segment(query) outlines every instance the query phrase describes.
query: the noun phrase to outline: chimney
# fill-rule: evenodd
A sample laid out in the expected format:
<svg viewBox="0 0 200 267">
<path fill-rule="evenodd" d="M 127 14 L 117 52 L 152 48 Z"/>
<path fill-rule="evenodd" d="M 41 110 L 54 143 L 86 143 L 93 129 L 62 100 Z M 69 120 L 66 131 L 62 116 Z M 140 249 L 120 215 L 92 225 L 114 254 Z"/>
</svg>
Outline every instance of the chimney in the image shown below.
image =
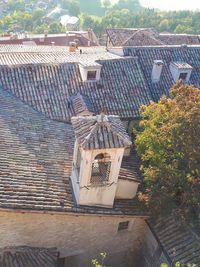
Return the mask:
<svg viewBox="0 0 200 267">
<path fill-rule="evenodd" d="M 158 82 L 160 81 L 160 77 L 162 72 L 162 69 L 164 64 L 162 60 L 154 60 L 154 62 L 152 72 L 151 78 L 152 82 Z"/>
<path fill-rule="evenodd" d="M 70 42 L 69 45 L 69 52 L 76 52 L 76 45 L 77 47 L 76 42 Z"/>
</svg>

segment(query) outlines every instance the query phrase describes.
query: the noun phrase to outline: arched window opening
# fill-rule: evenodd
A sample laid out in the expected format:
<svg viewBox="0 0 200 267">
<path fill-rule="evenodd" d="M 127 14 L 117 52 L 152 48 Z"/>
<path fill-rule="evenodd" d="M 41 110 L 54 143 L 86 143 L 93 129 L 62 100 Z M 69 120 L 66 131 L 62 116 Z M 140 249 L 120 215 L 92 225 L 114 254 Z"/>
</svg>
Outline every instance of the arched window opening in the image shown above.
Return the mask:
<svg viewBox="0 0 200 267">
<path fill-rule="evenodd" d="M 111 159 L 109 154 L 105 153 L 101 153 L 96 156 L 92 164 L 92 170 L 90 182 L 91 184 L 102 185 L 109 181 L 110 172 L 111 166 Z"/>
</svg>

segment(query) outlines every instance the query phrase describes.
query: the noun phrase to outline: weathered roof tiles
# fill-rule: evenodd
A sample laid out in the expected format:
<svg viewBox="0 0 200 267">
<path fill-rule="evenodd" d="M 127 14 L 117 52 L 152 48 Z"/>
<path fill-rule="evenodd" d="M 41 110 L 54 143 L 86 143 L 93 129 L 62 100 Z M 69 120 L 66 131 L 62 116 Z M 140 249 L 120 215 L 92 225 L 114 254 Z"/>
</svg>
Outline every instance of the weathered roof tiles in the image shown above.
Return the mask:
<svg viewBox="0 0 200 267">
<path fill-rule="evenodd" d="M 172 74 L 170 70 L 170 64 L 178 64 L 179 68 L 185 67 L 191 69 L 192 66 L 192 72 L 188 83 L 192 84 L 199 88 L 200 88 L 200 45 L 196 46 L 168 46 L 146 47 L 128 47 L 123 49 L 125 56 L 130 56 L 134 57 L 137 56 L 138 62 L 141 68 L 145 80 L 147 84 L 151 94 L 152 100 L 158 101 L 162 95 L 169 95 L 169 89 L 173 86 L 174 82 Z M 162 70 L 159 82 L 152 82 L 151 78 L 153 66 L 155 60 L 162 60 L 164 64 Z"/>
<path fill-rule="evenodd" d="M 33 248 L 29 247 L 5 247 L 7 248 L 0 249 L 0 266 L 3 267 L 20 267 L 24 266 L 29 267 L 56 267 L 57 265 L 57 260 L 58 254 L 56 250 L 56 249 Z"/>
<path fill-rule="evenodd" d="M 159 221 L 150 223 L 150 227 L 157 238 L 158 238 L 161 245 L 170 260 L 170 263 L 179 261 L 184 264 L 197 264 L 194 266 L 200 267 L 200 248 L 199 241 L 195 235 L 180 219 L 176 213 L 166 218 L 161 218 Z"/>
<path fill-rule="evenodd" d="M 91 82 L 83 82 L 81 76 L 78 63 L 69 62 L 56 64 L 51 63 L 51 61 L 47 64 L 33 63 L 37 61 L 38 53 L 30 53 L 32 58 L 32 56 L 37 58 L 29 65 L 24 65 L 0 66 L 0 86 L 9 91 L 38 111 L 43 113 L 49 118 L 61 121 L 70 121 L 71 116 L 75 115 L 74 111 L 68 107 L 67 102 L 69 97 L 78 93 L 87 96 L 94 107 L 97 113 L 104 111 L 108 114 L 115 114 L 125 118 L 130 117 L 140 117 L 140 104 L 147 104 L 151 101 L 151 96 L 140 67 L 136 59 L 130 58 L 123 58 L 107 53 L 103 52 L 104 57 L 100 52 L 92 54 L 85 54 L 86 58 L 90 58 L 89 61 L 98 59 L 97 62 L 102 65 L 101 72 L 101 77 L 99 81 Z M 54 54 L 52 51 L 52 54 L 46 53 L 41 53 L 42 59 L 47 62 Z M 8 56 L 13 60 L 19 60 L 18 55 L 13 52 Z M 64 61 L 64 57 L 60 56 L 61 60 Z M 102 56 L 107 59 L 102 60 Z"/>
<path fill-rule="evenodd" d="M 101 115 L 82 117 L 72 117 L 72 124 L 78 144 L 84 149 L 92 149 L 113 148 L 127 147 L 132 144 L 128 135 L 125 130 L 124 126 L 118 116 L 108 116 L 103 114 L 99 114 Z"/>
<path fill-rule="evenodd" d="M 141 28 L 137 29 L 127 28 L 112 28 L 106 30 L 107 34 L 107 46 L 114 46 L 112 47 L 121 46 L 125 47 L 132 46 L 143 46 L 176 45 L 180 45 L 184 44 L 189 45 L 199 45 L 200 43 L 200 36 L 196 35 L 184 34 L 159 33 L 154 29 L 150 28 Z"/>
<path fill-rule="evenodd" d="M 23 103 L 19 100 L 3 90 L 0 89 L 0 209 L 19 210 L 49 212 L 102 214 L 113 215 L 120 215 L 124 214 L 132 216 L 147 216 L 148 213 L 146 209 L 141 209 L 140 204 L 137 199 L 129 201 L 125 200 L 116 200 L 113 209 L 86 207 L 81 207 L 77 206 L 72 196 L 72 191 L 70 178 L 72 167 L 72 162 L 74 142 L 74 136 L 71 125 L 50 120 L 44 116 Z M 131 167 L 125 163 L 130 157 L 125 157 L 120 174 L 120 178 L 131 177 L 135 180 L 139 178 L 136 173 L 137 166 Z"/>
</svg>

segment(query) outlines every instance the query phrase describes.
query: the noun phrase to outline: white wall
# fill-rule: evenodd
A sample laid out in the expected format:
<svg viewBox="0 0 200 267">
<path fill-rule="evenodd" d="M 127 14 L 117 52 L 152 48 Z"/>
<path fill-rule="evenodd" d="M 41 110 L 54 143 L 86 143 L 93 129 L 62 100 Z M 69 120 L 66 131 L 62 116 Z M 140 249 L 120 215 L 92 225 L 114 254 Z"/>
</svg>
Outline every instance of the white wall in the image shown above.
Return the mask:
<svg viewBox="0 0 200 267">
<path fill-rule="evenodd" d="M 164 64 L 162 60 L 155 60 L 153 65 L 152 74 L 151 76 L 152 82 L 159 82 L 160 80 L 161 75 L 163 67 L 163 63 Z"/>
<path fill-rule="evenodd" d="M 123 57 L 124 55 L 123 47 L 111 47 L 113 48 L 108 48 L 108 50 L 109 52 L 119 56 Z"/>
<path fill-rule="evenodd" d="M 84 81 L 92 82 L 100 80 L 101 70 L 102 65 L 101 67 L 100 63 L 98 67 L 96 64 L 93 68 L 92 66 L 87 67 L 80 64 L 79 63 L 79 68 L 82 79 L 82 81 L 86 82 Z M 87 75 L 88 71 L 96 71 L 96 79 L 94 80 L 87 80 Z"/>
<path fill-rule="evenodd" d="M 77 178 L 76 174 L 75 169 L 73 170 L 71 180 L 72 178 L 72 182 L 73 188 L 77 203 L 81 205 L 102 206 L 108 207 L 112 207 L 113 205 L 116 193 L 119 173 L 124 152 L 124 148 L 120 148 L 116 149 L 105 149 L 99 150 L 101 149 L 89 150 L 82 150 L 81 155 L 81 164 L 79 180 L 79 185 L 77 182 Z M 111 167 L 109 179 L 108 183 L 104 185 L 99 186 L 90 184 L 91 173 L 93 160 L 96 158 L 94 157 L 100 153 L 108 153 L 111 158 Z"/>
<path fill-rule="evenodd" d="M 78 264 L 69 267 L 90 267 L 91 259 L 96 258 L 100 252 L 106 251 L 108 254 L 108 258 L 111 259 L 113 254 L 123 253 L 125 255 L 135 256 L 140 250 L 141 243 L 144 239 L 146 225 L 143 219 L 119 216 L 102 216 L 73 214 L 62 213 L 64 214 L 57 214 L 29 213 L 25 212 L 0 212 L 0 247 L 3 248 L 7 246 L 25 246 L 49 248 L 56 247 L 60 253 L 60 257 L 66 257 L 74 255 L 78 258 Z M 117 231 L 119 222 L 125 221 L 130 220 L 130 226 L 129 230 Z M 123 262 L 117 266 L 128 266 L 129 263 L 132 267 L 135 265 L 131 262 L 124 262 L 125 258 L 118 258 Z M 117 265 L 108 265 L 115 267 Z"/>
<path fill-rule="evenodd" d="M 183 69 L 176 67 L 172 62 L 170 65 L 170 69 L 174 82 L 178 81 L 179 77 L 181 73 L 187 73 L 187 77 L 185 81 L 186 82 L 188 82 L 190 78 L 192 71 L 192 69 Z"/>
<path fill-rule="evenodd" d="M 116 194 L 116 198 L 121 199 L 133 199 L 136 195 L 139 183 L 135 181 L 131 180 L 129 180 L 119 179 L 118 182 Z"/>
</svg>

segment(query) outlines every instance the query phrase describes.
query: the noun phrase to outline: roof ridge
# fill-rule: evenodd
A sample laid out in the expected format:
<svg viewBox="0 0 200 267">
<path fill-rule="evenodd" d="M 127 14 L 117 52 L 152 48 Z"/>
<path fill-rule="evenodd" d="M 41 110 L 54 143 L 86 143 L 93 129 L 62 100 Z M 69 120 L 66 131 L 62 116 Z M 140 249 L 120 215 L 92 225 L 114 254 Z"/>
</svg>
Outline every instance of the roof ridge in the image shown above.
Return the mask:
<svg viewBox="0 0 200 267">
<path fill-rule="evenodd" d="M 92 129 L 89 134 L 85 137 L 84 138 L 84 142 L 81 144 L 84 145 L 87 140 L 88 142 L 93 135 L 94 137 L 94 134 L 98 131 L 99 127 L 105 126 L 105 127 L 110 129 L 114 135 L 115 135 L 120 139 L 121 139 L 127 143 L 127 145 L 131 145 L 131 140 L 130 142 L 129 138 L 125 138 L 125 136 L 124 136 L 118 131 L 115 128 L 112 124 L 113 120 L 112 122 L 108 120 L 106 121 L 100 121 L 96 120 L 93 126 L 89 127 L 91 128 L 92 128 Z M 100 116 L 102 115 L 97 115 Z"/>
<path fill-rule="evenodd" d="M 125 42 L 123 42 L 122 46 L 127 45 L 125 44 L 135 36 L 133 35 L 139 34 L 137 33 L 143 32 L 147 35 L 148 35 L 149 38 L 157 42 L 161 45 L 165 45 L 162 41 L 154 37 L 153 34 L 149 33 L 151 32 L 145 29 L 140 29 L 141 30 L 137 30 L 135 33 L 134 32 L 132 36 L 128 38 Z"/>
</svg>

